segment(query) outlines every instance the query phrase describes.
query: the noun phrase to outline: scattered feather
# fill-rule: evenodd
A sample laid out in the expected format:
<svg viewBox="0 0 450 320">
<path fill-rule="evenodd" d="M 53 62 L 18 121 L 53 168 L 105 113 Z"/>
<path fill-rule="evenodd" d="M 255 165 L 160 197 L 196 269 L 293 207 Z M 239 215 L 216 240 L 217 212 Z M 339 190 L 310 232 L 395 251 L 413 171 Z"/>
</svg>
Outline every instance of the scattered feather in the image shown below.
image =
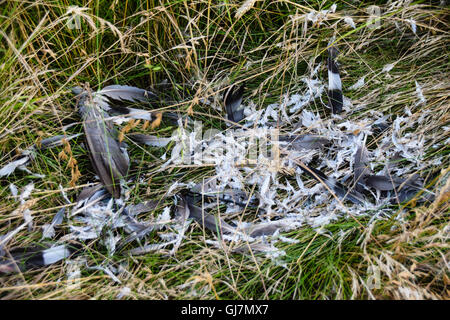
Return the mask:
<svg viewBox="0 0 450 320">
<path fill-rule="evenodd" d="M 135 133 L 131 134 L 127 136 L 132 140 L 140 144 L 144 144 L 149 146 L 160 147 L 164 147 L 168 145 L 172 140 L 171 138 L 162 138 L 150 135 L 141 134 Z"/>
<path fill-rule="evenodd" d="M 55 235 L 55 231 L 54 228 L 62 223 L 65 215 L 65 208 L 61 208 L 57 213 L 52 220 L 53 221 L 49 224 L 45 224 L 42 228 L 43 228 L 43 234 L 41 239 L 51 238 Z"/>
<path fill-rule="evenodd" d="M 414 34 L 417 34 L 417 28 L 415 20 L 411 19 L 406 19 L 405 21 L 409 22 L 411 27 L 411 31 L 412 30 Z"/>
<path fill-rule="evenodd" d="M 258 0 L 246 0 L 246 1 L 242 3 L 242 4 L 237 10 L 235 14 L 235 18 L 236 20 L 239 19 L 254 6 L 257 1 Z"/>
<path fill-rule="evenodd" d="M 426 105 L 427 101 L 423 94 L 423 92 L 422 88 L 417 81 L 415 81 L 416 91 L 417 96 L 419 99 L 419 100 L 416 104 L 416 106 L 421 105 Z"/>
<path fill-rule="evenodd" d="M 125 297 L 130 296 L 131 292 L 131 289 L 128 287 L 123 287 L 123 289 L 122 287 L 116 297 L 116 299 L 121 299 Z"/>
<path fill-rule="evenodd" d="M 177 211 L 175 220 L 179 223 L 178 224 L 174 226 L 174 227 L 177 232 L 177 236 L 176 241 L 172 249 L 169 254 L 174 255 L 178 250 L 184 237 L 184 235 L 189 225 L 190 220 L 189 222 L 188 220 L 190 216 L 190 211 L 189 206 L 185 198 L 181 198 L 179 203 L 177 207 Z"/>
<path fill-rule="evenodd" d="M 11 193 L 14 198 L 16 198 L 18 194 L 18 190 L 16 186 L 12 183 L 10 183 L 9 188 Z"/>
<path fill-rule="evenodd" d="M 11 162 L 6 165 L 0 169 L 0 177 L 7 176 L 8 176 L 15 171 L 17 167 L 25 165 L 30 160 L 29 157 L 26 156 Z"/>
<path fill-rule="evenodd" d="M 285 135 L 281 135 L 279 138 L 280 142 L 287 143 L 287 149 L 299 150 L 306 149 L 317 149 L 321 148 L 325 145 L 330 143 L 329 140 L 319 136 L 313 135 L 293 135 L 289 136 Z"/>
<path fill-rule="evenodd" d="M 76 249 L 65 245 L 60 245 L 44 249 L 36 247 L 22 248 L 18 248 L 10 250 L 10 255 L 12 259 L 5 257 L 0 259 L 0 272 L 7 272 L 5 273 L 24 271 L 31 269 L 44 267 L 58 262 L 68 257 L 74 253 Z"/>
<path fill-rule="evenodd" d="M 355 153 L 354 168 L 354 183 L 357 191 L 362 192 L 363 188 L 360 181 L 364 181 L 365 177 L 369 174 L 370 174 L 370 169 L 368 168 L 367 157 L 367 150 L 364 145 L 361 145 L 357 150 L 356 155 Z"/>
<path fill-rule="evenodd" d="M 323 183 L 328 186 L 328 188 L 340 198 L 343 200 L 348 200 L 356 204 L 361 205 L 366 202 L 363 195 L 355 190 L 348 190 L 345 186 L 338 182 L 334 178 L 327 176 L 322 172 L 312 167 L 308 167 L 309 170 L 305 169 L 304 172 L 311 177 L 315 179 L 321 183 Z"/>
<path fill-rule="evenodd" d="M 227 233 L 232 235 L 232 234 L 236 233 L 236 229 L 221 219 L 217 219 L 214 215 L 209 214 L 202 209 L 202 208 L 197 206 L 192 203 L 192 199 L 186 198 L 188 205 L 190 216 L 194 219 L 201 225 L 208 229 L 214 233 L 218 232 L 221 234 Z"/>
<path fill-rule="evenodd" d="M 91 266 L 86 268 L 89 270 L 98 270 L 103 272 L 107 275 L 115 282 L 120 284 L 122 283 L 117 277 L 108 267 L 102 266 L 98 265 L 100 266 Z"/>
<path fill-rule="evenodd" d="M 139 203 L 134 205 L 130 205 L 125 208 L 125 212 L 126 210 L 130 216 L 136 216 L 140 214 L 150 212 L 157 208 L 158 203 L 157 201 L 153 201 L 149 200 L 151 201 L 147 201 Z"/>
<path fill-rule="evenodd" d="M 120 198 L 120 180 L 126 178 L 129 167 L 129 159 L 126 151 L 122 148 L 117 139 L 117 132 L 112 126 L 111 122 L 105 120 L 105 114 L 96 103 L 89 101 L 91 98 L 87 94 L 79 99 L 79 109 L 82 115 L 83 121 L 83 126 L 86 138 L 91 161 L 95 171 L 99 177 L 102 183 L 108 191 L 116 198 Z"/>
<path fill-rule="evenodd" d="M 174 244 L 178 241 L 177 240 L 173 240 L 171 241 L 163 243 L 151 244 L 129 250 L 129 251 L 126 252 L 131 255 L 142 255 L 150 252 L 157 251 L 161 250 L 170 245 Z"/>
<path fill-rule="evenodd" d="M 387 64 L 383 67 L 382 71 L 383 73 L 387 73 L 391 71 L 394 68 L 394 64 Z"/>
<path fill-rule="evenodd" d="M 365 76 L 364 76 L 360 78 L 356 83 L 349 87 L 349 90 L 356 90 L 364 86 L 365 84 Z"/>
<path fill-rule="evenodd" d="M 356 26 L 352 18 L 347 16 L 347 17 L 344 18 L 344 22 L 348 25 L 354 29 L 356 29 Z"/>
<path fill-rule="evenodd" d="M 332 111 L 332 113 L 337 114 L 342 112 L 343 102 L 342 85 L 337 62 L 335 60 L 338 54 L 337 48 L 331 46 L 328 50 L 328 75 L 329 83 L 328 88 L 329 106 Z"/>
<path fill-rule="evenodd" d="M 224 102 L 227 114 L 227 118 L 231 121 L 236 123 L 240 121 L 244 118 L 244 110 L 242 105 L 241 107 L 241 102 L 242 102 L 245 84 L 239 86 L 233 85 L 225 92 L 224 97 Z"/>
</svg>

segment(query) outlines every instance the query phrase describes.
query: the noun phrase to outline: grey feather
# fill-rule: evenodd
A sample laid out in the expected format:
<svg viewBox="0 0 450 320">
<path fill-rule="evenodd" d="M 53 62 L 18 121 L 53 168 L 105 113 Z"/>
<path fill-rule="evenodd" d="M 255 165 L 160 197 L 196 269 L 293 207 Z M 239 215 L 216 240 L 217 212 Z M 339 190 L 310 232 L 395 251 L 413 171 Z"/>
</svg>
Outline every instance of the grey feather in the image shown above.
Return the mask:
<svg viewBox="0 0 450 320">
<path fill-rule="evenodd" d="M 423 182 L 416 173 L 415 175 L 412 175 L 406 179 L 393 176 L 374 175 L 366 176 L 365 181 L 366 185 L 381 191 L 395 191 L 397 197 L 392 200 L 396 201 L 403 202 L 411 199 L 420 192 L 423 191 L 423 193 L 420 198 L 421 201 L 425 200 L 432 201 L 434 198 L 434 194 L 428 190 L 424 188 Z"/>
<path fill-rule="evenodd" d="M 310 170 L 304 169 L 305 173 L 316 180 L 327 185 L 340 199 L 344 200 L 348 200 L 356 204 L 364 204 L 366 201 L 363 194 L 355 190 L 350 190 L 340 183 L 331 178 L 326 176 L 323 172 L 309 166 L 306 167 Z"/>
<path fill-rule="evenodd" d="M 118 133 L 113 127 L 111 122 L 105 120 L 105 112 L 86 95 L 79 100 L 79 109 L 83 119 L 83 125 L 86 138 L 91 161 L 95 171 L 99 177 L 102 183 L 108 191 L 116 198 L 120 198 L 120 180 L 126 178 L 129 168 L 129 159 L 125 149 L 123 149 L 116 138 Z"/>
<path fill-rule="evenodd" d="M 100 184 L 99 184 L 92 186 L 83 188 L 83 189 L 78 196 L 76 202 L 77 200 L 77 203 L 81 202 L 90 198 L 98 191 L 102 189 L 104 187 Z"/>
<path fill-rule="evenodd" d="M 397 178 L 379 175 L 370 175 L 365 177 L 365 182 L 367 186 L 374 188 L 381 191 L 389 191 L 393 190 L 401 184 L 403 180 Z"/>
<path fill-rule="evenodd" d="M 150 201 L 152 200 L 143 202 L 137 204 L 129 205 L 125 208 L 125 211 L 128 212 L 128 215 L 133 216 L 135 216 L 139 214 L 144 213 L 150 212 L 157 208 L 158 202 L 156 201 Z"/>
<path fill-rule="evenodd" d="M 330 142 L 329 140 L 319 136 L 315 135 L 279 135 L 279 141 L 288 143 L 287 149 L 293 150 L 312 149 L 319 149 Z"/>
<path fill-rule="evenodd" d="M 285 223 L 287 222 L 274 221 L 270 221 L 268 222 L 263 222 L 258 224 L 250 225 L 250 226 L 246 231 L 246 233 L 252 237 L 269 236 L 273 235 L 274 234 L 278 231 L 289 226 Z"/>
<path fill-rule="evenodd" d="M 148 145 L 149 146 L 160 147 L 164 147 L 173 140 L 170 138 L 162 138 L 150 135 L 141 134 L 137 133 L 133 133 L 128 135 L 129 138 L 137 143 L 142 144 Z"/>
<path fill-rule="evenodd" d="M 354 168 L 354 183 L 357 191 L 362 192 L 363 189 L 362 182 L 366 176 L 370 174 L 371 172 L 367 165 L 367 150 L 364 145 L 358 148 L 356 154 L 355 153 Z"/>
<path fill-rule="evenodd" d="M 233 234 L 236 232 L 236 229 L 221 219 L 216 219 L 215 216 L 208 213 L 201 208 L 193 204 L 191 198 L 187 197 L 186 200 L 187 201 L 190 213 L 190 216 L 207 229 L 208 229 L 214 233 L 220 232 L 218 233 L 222 234 L 224 233 Z"/>
<path fill-rule="evenodd" d="M 124 85 L 111 85 L 105 87 L 97 93 L 111 100 L 118 100 L 132 102 L 147 102 L 151 99 L 156 99 L 158 98 L 155 94 L 150 91 L 135 87 Z"/>
<path fill-rule="evenodd" d="M 225 202 L 232 203 L 244 207 L 252 207 L 256 199 L 254 198 L 249 198 L 245 191 L 236 189 L 228 188 L 219 188 L 217 184 L 217 177 L 212 177 L 205 180 L 197 184 L 190 188 L 191 193 L 199 194 L 205 197 L 211 198 Z"/>
<path fill-rule="evenodd" d="M 62 223 L 65 215 L 65 208 L 61 208 L 56 214 L 52 220 L 52 222 L 43 226 L 43 232 L 42 239 L 48 238 L 52 238 L 54 236 L 55 232 L 54 228 Z"/>
<path fill-rule="evenodd" d="M 10 162 L 0 169 L 0 177 L 7 176 L 8 176 L 12 173 L 19 167 L 25 165 L 29 162 L 30 158 L 29 159 L 28 155 L 17 160 Z"/>
<path fill-rule="evenodd" d="M 94 100 L 97 101 L 100 107 L 111 115 L 123 115 L 135 119 L 140 119 L 150 121 L 154 118 L 152 111 L 131 107 L 134 105 L 149 105 L 158 100 L 158 96 L 150 91 L 135 87 L 123 85 L 111 85 L 106 87 L 94 94 Z M 163 116 L 173 121 L 177 121 L 179 117 L 177 114 L 169 112 L 165 112 Z"/>
<path fill-rule="evenodd" d="M 59 135 L 55 136 L 45 139 L 42 140 L 37 147 L 41 149 L 45 149 L 52 148 L 63 145 L 63 140 L 64 140 L 68 141 L 80 136 L 83 133 L 77 133 L 79 134 L 67 135 Z"/>
</svg>

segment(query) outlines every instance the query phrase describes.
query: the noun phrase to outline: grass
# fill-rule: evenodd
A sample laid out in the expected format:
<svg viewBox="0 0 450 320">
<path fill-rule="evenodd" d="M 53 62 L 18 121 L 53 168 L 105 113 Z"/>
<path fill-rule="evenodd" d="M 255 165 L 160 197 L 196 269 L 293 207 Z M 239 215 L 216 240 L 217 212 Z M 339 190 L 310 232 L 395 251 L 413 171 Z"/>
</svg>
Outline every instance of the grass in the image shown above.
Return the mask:
<svg viewBox="0 0 450 320">
<path fill-rule="evenodd" d="M 423 123 L 407 129 L 416 136 L 428 135 L 421 175 L 435 178 L 429 187 L 438 195 L 433 203 L 421 207 L 413 202 L 396 206 L 397 214 L 371 222 L 368 217 L 349 217 L 333 222 L 320 232 L 307 227 L 288 233 L 299 243 L 282 245 L 287 254 L 285 269 L 264 256 L 232 254 L 209 246 L 204 240 L 214 237 L 193 222 L 176 256 L 171 258 L 159 253 L 135 257 L 122 256 L 113 258 L 115 264 L 123 266 L 127 271 L 120 274 L 121 284 L 115 284 L 104 272 L 82 269 L 79 284 L 71 286 L 66 274 L 71 266 L 63 263 L 44 269 L 0 277 L 0 298 L 7 299 L 114 299 L 125 285 L 131 289 L 129 299 L 449 299 L 448 240 L 449 155 L 448 140 L 449 104 L 449 52 L 448 8 L 424 1 L 389 6 L 380 2 L 337 2 L 337 11 L 321 24 L 304 23 L 299 17 L 312 10 L 330 9 L 331 1 L 257 1 L 238 19 L 235 14 L 244 1 L 77 1 L 55 0 L 38 2 L 14 1 L 0 2 L 0 168 L 19 152 L 41 139 L 62 133 L 62 126 L 71 123 L 81 123 L 69 88 L 87 82 L 94 89 L 117 83 L 152 89 L 174 104 L 162 108 L 180 113 L 190 113 L 206 127 L 224 130 L 224 111 L 200 104 L 199 99 L 209 97 L 218 103 L 224 87 L 230 83 L 247 81 L 246 97 L 264 107 L 273 102 L 279 102 L 281 94 L 298 92 L 303 86 L 300 77 L 308 71 L 308 65 L 326 64 L 326 48 L 330 38 L 335 35 L 342 54 L 340 58 L 344 93 L 354 104 L 365 106 L 347 116 L 354 120 L 362 119 L 372 111 L 382 112 L 392 120 L 404 114 L 405 107 L 409 107 L 414 117 L 425 116 Z M 29 168 L 34 173 L 45 174 L 44 180 L 20 171 L 0 180 L 0 234 L 5 234 L 24 222 L 7 186 L 12 182 L 20 188 L 33 181 L 36 188 L 27 204 L 31 209 L 35 227 L 31 233 L 24 229 L 8 243 L 8 248 L 40 243 L 42 225 L 49 222 L 60 207 L 67 206 L 61 196 L 60 184 L 73 202 L 81 190 L 95 176 L 80 136 L 65 147 L 42 151 Z M 160 199 L 175 181 L 199 180 L 213 171 L 210 167 L 174 167 L 164 172 L 158 172 L 164 150 L 130 145 L 133 172 L 146 179 L 132 190 L 132 200 Z M 86 247 L 89 266 L 108 259 L 104 248 L 98 242 Z M 383 9 L 379 29 L 367 24 L 366 7 L 375 3 Z M 160 128 L 144 130 L 141 123 L 134 130 L 168 137 L 174 128 L 165 122 Z M 427 102 L 425 106 L 416 106 L 415 80 L 422 86 Z M 67 14 L 70 5 L 78 5 L 72 11 L 80 16 L 80 29 L 67 27 L 73 14 Z M 364 75 L 367 85 L 356 91 L 345 90 Z M 329 112 L 317 101 L 307 107 L 327 117 Z M 345 16 L 352 16 L 358 28 L 352 29 L 340 19 Z M 375 274 L 379 275 L 379 285 L 374 288 L 368 285 Z M 172 203 L 172 199 L 163 199 L 155 212 Z M 390 73 L 381 72 L 385 64 L 395 64 Z M 408 19 L 416 20 L 417 34 L 413 33 Z M 83 131 L 80 124 L 69 129 L 70 134 Z M 369 148 L 378 146 L 381 141 L 374 139 L 368 142 Z M 326 68 L 321 68 L 320 77 L 326 81 Z M 299 118 L 297 113 L 291 116 L 294 124 Z M 77 163 L 69 167 L 69 159 L 76 159 Z M 77 180 L 75 167 L 81 172 Z M 62 149 L 68 157 L 60 157 Z"/>
</svg>

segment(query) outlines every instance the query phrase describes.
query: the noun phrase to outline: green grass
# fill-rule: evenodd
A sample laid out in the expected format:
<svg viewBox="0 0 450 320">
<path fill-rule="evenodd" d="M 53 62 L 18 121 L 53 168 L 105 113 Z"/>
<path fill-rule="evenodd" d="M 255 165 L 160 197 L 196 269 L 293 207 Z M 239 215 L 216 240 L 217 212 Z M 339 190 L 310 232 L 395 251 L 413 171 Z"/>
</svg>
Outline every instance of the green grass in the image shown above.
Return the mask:
<svg viewBox="0 0 450 320">
<path fill-rule="evenodd" d="M 185 114 L 192 105 L 194 118 L 203 122 L 204 128 L 225 129 L 224 112 L 195 102 L 204 97 L 217 97 L 218 103 L 224 87 L 232 82 L 247 81 L 246 96 L 262 107 L 280 100 L 281 94 L 298 92 L 303 86 L 300 77 L 308 71 L 308 64 L 316 65 L 321 61 L 320 78 L 326 81 L 326 49 L 329 39 L 335 34 L 342 54 L 339 58 L 345 95 L 364 107 L 347 116 L 354 120 L 363 119 L 369 111 L 380 111 L 394 119 L 404 113 L 405 106 L 409 106 L 414 117 L 430 111 L 423 125 L 407 129 L 419 136 L 425 134 L 433 137 L 425 147 L 423 176 L 436 177 L 431 187 L 437 194 L 436 202 L 423 207 L 411 203 L 393 209 L 406 212 L 405 223 L 389 217 L 369 224 L 369 218 L 345 218 L 330 224 L 320 232 L 307 227 L 288 233 L 299 243 L 279 245 L 286 253 L 286 269 L 262 255 L 233 254 L 207 245 L 204 240 L 215 238 L 210 232 L 204 233 L 198 224 L 192 223 L 176 256 L 168 257 L 159 253 L 135 257 L 121 256 L 112 258 L 117 265 L 123 264 L 129 272 L 120 276 L 122 284 L 116 284 L 100 271 L 82 269 L 80 286 L 68 289 L 66 273 L 69 267 L 63 263 L 44 270 L 35 270 L 15 275 L 0 276 L 0 299 L 114 299 L 123 286 L 131 288 L 130 298 L 145 299 L 362 299 L 449 298 L 448 245 L 449 147 L 443 142 L 448 139 L 449 105 L 449 52 L 448 8 L 428 5 L 426 1 L 417 1 L 413 5 L 389 8 L 376 1 L 383 9 L 380 29 L 371 29 L 365 25 L 367 2 L 337 2 L 337 12 L 320 26 L 308 24 L 307 30 L 294 17 L 308 12 L 308 8 L 319 10 L 329 8 L 333 2 L 258 1 L 238 20 L 234 15 L 243 1 L 77 1 L 55 0 L 38 2 L 8 1 L 0 5 L 0 161 L 0 168 L 18 153 L 40 139 L 60 134 L 63 125 L 80 121 L 70 88 L 88 82 L 93 89 L 117 83 L 152 89 L 162 95 L 165 101 L 177 101 L 172 105 L 161 105 L 165 109 Z M 31 207 L 35 228 L 31 234 L 24 229 L 10 241 L 7 248 L 40 243 L 42 225 L 49 223 L 59 207 L 66 205 L 57 186 L 62 185 L 73 202 L 86 183 L 93 181 L 94 173 L 80 137 L 70 142 L 69 156 L 75 159 L 82 176 L 72 187 L 70 167 L 58 155 L 64 147 L 42 151 L 29 168 L 32 172 L 46 175 L 45 179 L 34 178 L 20 170 L 0 180 L 0 234 L 4 234 L 21 224 L 24 218 L 12 214 L 19 204 L 10 197 L 9 182 L 22 188 L 33 180 L 35 184 Z M 153 199 L 162 200 L 156 214 L 166 205 L 172 205 L 172 199 L 162 199 L 168 187 L 176 181 L 197 181 L 213 172 L 212 167 L 174 168 L 160 173 L 162 149 L 130 145 L 131 169 L 146 179 L 132 190 L 132 202 Z M 81 29 L 68 29 L 65 13 L 70 5 L 82 6 Z M 102 244 L 95 243 L 86 248 L 89 266 L 109 258 Z M 415 79 L 421 84 L 428 102 L 425 106 L 415 106 Z M 146 133 L 169 137 L 174 127 L 167 123 L 154 130 L 146 129 Z M 373 267 L 380 272 L 380 287 L 371 289 L 366 286 Z M 306 107 L 328 117 L 328 111 L 317 101 Z M 358 27 L 355 31 L 338 19 L 347 15 L 353 17 Z M 363 76 L 367 84 L 358 91 L 345 90 Z M 406 19 L 417 21 L 417 35 L 413 34 Z M 380 72 L 387 63 L 396 64 L 389 74 Z M 369 148 L 377 147 L 381 141 L 373 139 L 367 143 Z M 82 125 L 69 128 L 70 133 L 82 132 Z M 247 219 L 256 213 L 250 210 L 245 213 Z M 294 123 L 298 120 L 298 113 L 292 117 Z M 133 131 L 143 131 L 142 124 Z M 443 162 L 433 164 L 440 157 Z"/>
</svg>

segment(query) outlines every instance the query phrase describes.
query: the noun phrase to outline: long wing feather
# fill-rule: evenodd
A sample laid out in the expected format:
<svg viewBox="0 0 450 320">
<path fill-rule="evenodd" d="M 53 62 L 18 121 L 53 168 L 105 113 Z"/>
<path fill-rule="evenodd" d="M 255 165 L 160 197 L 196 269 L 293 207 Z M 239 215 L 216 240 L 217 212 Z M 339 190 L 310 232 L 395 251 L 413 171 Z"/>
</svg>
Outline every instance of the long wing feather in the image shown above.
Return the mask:
<svg viewBox="0 0 450 320">
<path fill-rule="evenodd" d="M 125 101 L 132 102 L 132 103 L 139 102 L 147 102 L 152 99 L 156 99 L 159 97 L 150 91 L 135 87 L 124 85 L 111 85 L 105 87 L 97 93 L 110 99 Z"/>
<path fill-rule="evenodd" d="M 0 257 L 0 273 L 9 273 L 29 270 L 30 269 L 39 268 L 56 263 L 76 253 L 79 249 L 79 245 L 72 244 L 67 246 L 65 244 L 44 249 L 44 248 L 33 247 L 23 248 L 19 248 L 11 250 L 8 256 Z"/>
<path fill-rule="evenodd" d="M 112 126 L 111 121 L 105 121 L 105 113 L 93 102 L 84 97 L 80 101 L 80 109 L 83 119 L 83 125 L 89 151 L 91 162 L 102 183 L 111 194 L 116 198 L 120 197 L 120 180 L 126 177 L 129 167 L 129 159 L 125 150 L 122 149 L 119 143 L 116 139 L 117 133 Z"/>
<path fill-rule="evenodd" d="M 106 111 L 111 114 L 115 114 L 126 115 L 136 119 L 141 119 L 150 121 L 153 117 L 151 112 L 147 110 L 133 108 L 132 105 L 143 104 L 148 104 L 152 101 L 155 101 L 158 97 L 153 93 L 147 90 L 135 87 L 123 85 L 111 85 L 106 87 L 94 94 L 94 100 Z"/>
<path fill-rule="evenodd" d="M 158 96 L 150 91 L 135 87 L 123 85 L 110 85 L 95 93 L 94 96 L 94 101 L 96 101 L 102 109 L 112 115 L 125 115 L 128 117 L 135 119 L 139 119 L 151 121 L 154 117 L 152 111 L 133 107 L 137 105 L 145 105 L 149 106 L 152 102 L 158 101 Z M 179 118 L 179 115 L 169 112 L 165 112 L 163 116 L 176 122 Z M 79 93 L 79 90 L 74 91 Z"/>
<path fill-rule="evenodd" d="M 329 102 L 329 106 L 334 114 L 342 112 L 343 102 L 342 85 L 338 65 L 335 60 L 338 54 L 338 50 L 334 47 L 330 47 L 328 50 L 328 75 L 329 83 L 328 92 Z"/>
</svg>

